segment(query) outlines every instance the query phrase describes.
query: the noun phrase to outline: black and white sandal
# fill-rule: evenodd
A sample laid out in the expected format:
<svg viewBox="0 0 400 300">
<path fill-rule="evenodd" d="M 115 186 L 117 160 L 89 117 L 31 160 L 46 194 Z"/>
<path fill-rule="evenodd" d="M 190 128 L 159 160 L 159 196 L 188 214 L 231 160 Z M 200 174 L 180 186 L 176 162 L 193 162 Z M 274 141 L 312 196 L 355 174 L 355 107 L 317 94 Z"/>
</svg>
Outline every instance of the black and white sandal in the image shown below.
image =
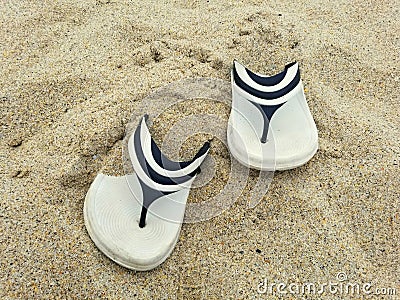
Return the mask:
<svg viewBox="0 0 400 300">
<path fill-rule="evenodd" d="M 291 169 L 303 165 L 311 159 L 318 149 L 318 134 L 316 126 L 306 101 L 298 64 L 294 63 L 288 64 L 282 72 L 274 76 L 269 76 L 253 73 L 235 60 L 232 71 L 232 108 L 229 120 L 227 135 L 229 148 L 233 156 L 240 162 L 249 167 L 267 171 Z"/>
<path fill-rule="evenodd" d="M 173 250 L 178 240 L 184 216 L 186 204 L 191 185 L 196 176 L 202 163 L 207 155 L 210 144 L 206 142 L 192 160 L 187 162 L 175 162 L 168 159 L 160 150 L 152 138 L 146 124 L 146 117 L 143 117 L 139 125 L 128 141 L 129 154 L 135 173 L 119 177 L 108 176 L 103 174 L 97 175 L 86 196 L 84 207 L 85 224 L 89 234 L 96 245 L 104 254 L 117 263 L 127 268 L 140 271 L 150 270 L 164 262 Z"/>
</svg>

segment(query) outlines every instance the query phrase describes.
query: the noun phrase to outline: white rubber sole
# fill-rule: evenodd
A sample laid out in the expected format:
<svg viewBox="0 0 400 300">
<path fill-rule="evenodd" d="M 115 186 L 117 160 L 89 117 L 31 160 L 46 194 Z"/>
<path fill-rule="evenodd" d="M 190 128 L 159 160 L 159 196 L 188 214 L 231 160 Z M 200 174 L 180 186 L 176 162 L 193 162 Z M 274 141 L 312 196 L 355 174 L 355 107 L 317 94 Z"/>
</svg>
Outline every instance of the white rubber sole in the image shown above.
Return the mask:
<svg viewBox="0 0 400 300">
<path fill-rule="evenodd" d="M 295 161 L 285 162 L 281 162 L 277 163 L 273 155 L 272 159 L 267 162 L 262 163 L 252 162 L 250 161 L 248 156 L 244 155 L 243 156 L 243 152 L 237 151 L 235 143 L 232 137 L 232 128 L 228 126 L 227 140 L 229 149 L 232 155 L 238 162 L 247 167 L 263 171 L 281 171 L 288 170 L 299 167 L 306 164 L 316 153 L 318 150 L 318 143 L 311 145 L 309 153 L 303 159 L 299 159 Z"/>
<path fill-rule="evenodd" d="M 85 223 L 89 235 L 100 251 L 113 261 L 126 268 L 138 271 L 145 271 L 150 270 L 158 266 L 168 258 L 174 249 L 179 238 L 187 198 L 189 191 L 183 190 L 158 199 L 150 207 L 146 220 L 145 228 L 139 228 L 138 222 L 141 210 L 141 194 L 136 175 L 129 175 L 121 177 L 113 177 L 99 174 L 92 184 L 86 196 L 83 210 Z"/>
<path fill-rule="evenodd" d="M 246 99 L 245 95 L 241 94 L 240 89 L 233 85 L 233 103 L 228 125 L 227 133 L 228 147 L 234 158 L 247 167 L 265 171 L 284 170 L 292 169 L 301 166 L 305 164 L 314 156 L 318 149 L 318 132 L 314 121 L 309 109 L 304 94 L 301 81 L 296 88 L 287 96 L 287 102 L 275 112 L 269 124 L 268 139 L 266 143 L 261 143 L 260 139 L 264 125 L 263 119 L 260 111 L 251 102 Z"/>
</svg>

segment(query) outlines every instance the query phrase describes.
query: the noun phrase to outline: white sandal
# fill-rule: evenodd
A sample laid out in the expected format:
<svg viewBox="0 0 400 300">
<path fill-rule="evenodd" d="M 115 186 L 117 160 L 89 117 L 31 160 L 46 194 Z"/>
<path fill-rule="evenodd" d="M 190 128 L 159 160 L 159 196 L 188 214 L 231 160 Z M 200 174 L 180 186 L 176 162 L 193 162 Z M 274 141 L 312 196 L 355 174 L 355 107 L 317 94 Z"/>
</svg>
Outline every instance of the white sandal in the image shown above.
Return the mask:
<svg viewBox="0 0 400 300">
<path fill-rule="evenodd" d="M 178 240 L 180 231 L 184 216 L 186 203 L 191 185 L 199 170 L 201 164 L 207 155 L 210 144 L 206 142 L 190 162 L 174 162 L 164 156 L 152 138 L 146 124 L 146 115 L 129 139 L 128 144 L 129 154 L 135 173 L 120 177 L 116 177 L 99 174 L 92 184 L 86 196 L 84 207 L 85 224 L 89 234 L 96 245 L 104 254 L 117 263 L 127 268 L 140 271 L 150 270 L 156 267 L 166 260 L 173 250 Z"/>
<path fill-rule="evenodd" d="M 303 165 L 311 159 L 318 149 L 318 134 L 316 126 L 307 104 L 301 79 L 298 64 L 292 63 L 286 66 L 283 72 L 271 77 L 251 72 L 235 60 L 232 71 L 232 108 L 229 120 L 227 133 L 229 149 L 234 157 L 241 163 L 249 167 L 266 171 L 291 169 Z"/>
</svg>

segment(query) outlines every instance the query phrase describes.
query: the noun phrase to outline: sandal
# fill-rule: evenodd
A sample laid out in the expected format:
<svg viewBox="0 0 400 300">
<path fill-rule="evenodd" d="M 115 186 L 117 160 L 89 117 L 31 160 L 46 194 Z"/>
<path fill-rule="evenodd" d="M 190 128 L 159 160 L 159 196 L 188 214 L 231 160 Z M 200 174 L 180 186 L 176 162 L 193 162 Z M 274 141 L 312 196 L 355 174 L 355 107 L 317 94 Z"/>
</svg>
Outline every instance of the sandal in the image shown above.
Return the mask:
<svg viewBox="0 0 400 300">
<path fill-rule="evenodd" d="M 274 76 L 268 76 L 257 74 L 252 72 L 236 61 L 234 61 L 232 72 L 232 108 L 228 124 L 227 136 L 229 149 L 234 157 L 241 163 L 249 167 L 265 171 L 284 170 L 291 169 L 303 165 L 313 157 L 318 148 L 318 134 L 316 126 L 306 101 L 298 64 L 296 62 L 286 65 L 285 70 Z"/>
<path fill-rule="evenodd" d="M 186 203 L 192 183 L 199 171 L 200 166 L 207 155 L 210 145 L 207 141 L 190 162 L 175 162 L 168 159 L 160 150 L 152 138 L 146 124 L 147 117 L 145 115 L 128 141 L 128 151 L 135 173 L 119 177 L 108 176 L 103 174 L 97 175 L 86 196 L 84 207 L 85 224 L 88 232 L 97 247 L 108 257 L 117 263 L 127 268 L 140 271 L 150 270 L 156 267 L 166 260 L 173 250 L 178 240 L 180 231 L 184 216 Z"/>
</svg>

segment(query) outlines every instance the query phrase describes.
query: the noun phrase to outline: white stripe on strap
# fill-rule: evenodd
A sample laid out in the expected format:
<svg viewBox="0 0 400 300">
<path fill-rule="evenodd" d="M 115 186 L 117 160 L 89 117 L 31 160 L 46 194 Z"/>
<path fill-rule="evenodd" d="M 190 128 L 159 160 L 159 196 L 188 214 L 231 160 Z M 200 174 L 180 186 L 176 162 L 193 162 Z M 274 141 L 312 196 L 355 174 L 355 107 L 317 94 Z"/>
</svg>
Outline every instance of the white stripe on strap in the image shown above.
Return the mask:
<svg viewBox="0 0 400 300">
<path fill-rule="evenodd" d="M 165 177 L 180 177 L 188 175 L 195 171 L 201 164 L 207 155 L 208 151 L 204 154 L 198 158 L 189 165 L 184 168 L 177 170 L 167 170 L 163 168 L 156 162 L 152 153 L 151 147 L 151 143 L 152 139 L 144 117 L 141 122 L 141 126 L 140 137 L 142 150 L 146 160 L 152 169 L 159 174 Z"/>
<path fill-rule="evenodd" d="M 238 75 L 244 82 L 244 83 L 253 88 L 259 91 L 264 92 L 275 92 L 280 90 L 288 85 L 295 77 L 297 73 L 298 69 L 298 63 L 293 64 L 293 65 L 288 68 L 284 78 L 277 84 L 272 86 L 264 86 L 257 83 L 249 76 L 244 66 L 239 63 L 240 62 L 235 61 L 234 64 L 234 68 L 235 68 Z M 259 75 L 259 76 L 264 77 L 269 77 L 264 75 Z M 254 73 L 257 75 L 259 74 Z"/>
<path fill-rule="evenodd" d="M 238 93 L 242 95 L 243 97 L 252 102 L 257 103 L 264 106 L 271 106 L 278 105 L 284 103 L 289 100 L 292 96 L 292 95 L 298 91 L 298 88 L 302 86 L 302 81 L 300 80 L 299 84 L 292 90 L 288 93 L 279 98 L 266 100 L 266 99 L 259 98 L 243 90 L 243 89 L 236 85 L 232 77 L 232 81 L 233 93 Z"/>
<path fill-rule="evenodd" d="M 137 175 L 146 185 L 155 190 L 158 190 L 164 192 L 174 192 L 180 190 L 184 188 L 190 188 L 192 183 L 195 178 L 195 176 L 187 181 L 181 184 L 169 185 L 165 185 L 158 183 L 154 181 L 145 173 L 140 164 L 137 158 L 135 149 L 134 140 L 134 134 L 132 134 L 128 142 L 128 146 L 129 154 L 131 161 L 133 167 Z"/>
</svg>

